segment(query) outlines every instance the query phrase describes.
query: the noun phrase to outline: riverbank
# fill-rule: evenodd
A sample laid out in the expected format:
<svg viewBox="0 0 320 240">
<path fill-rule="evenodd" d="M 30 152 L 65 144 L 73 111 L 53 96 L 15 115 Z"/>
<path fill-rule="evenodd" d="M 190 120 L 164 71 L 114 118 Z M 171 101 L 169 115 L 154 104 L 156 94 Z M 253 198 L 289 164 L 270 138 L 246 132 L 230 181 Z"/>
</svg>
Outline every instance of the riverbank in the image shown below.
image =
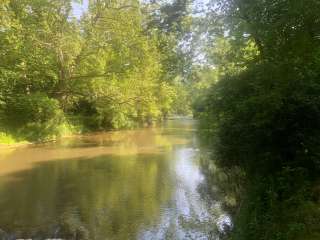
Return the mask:
<svg viewBox="0 0 320 240">
<path fill-rule="evenodd" d="M 103 133 L 122 130 L 131 130 L 135 129 L 144 128 L 148 126 L 156 126 L 168 120 L 184 120 L 182 119 L 190 120 L 194 118 L 191 116 L 186 116 L 172 115 L 160 121 L 154 121 L 150 124 L 151 123 L 136 124 L 136 126 L 118 129 L 117 128 L 113 128 L 106 130 L 98 130 L 94 129 L 94 130 L 86 128 L 83 126 L 70 123 L 64 124 L 59 127 L 59 133 L 48 138 L 41 140 L 42 139 L 34 140 L 28 140 L 22 137 L 18 138 L 8 133 L 0 132 L 0 149 L 8 148 L 12 148 L 30 145 L 35 144 L 41 144 L 51 142 L 59 141 L 60 139 L 72 137 L 82 135 L 92 134 Z"/>
<path fill-rule="evenodd" d="M 0 133 L 0 149 L 9 148 L 21 147 L 22 146 L 30 145 L 31 143 L 27 141 L 19 140 L 16 139 L 12 136 L 8 134 L 1 132 Z"/>
<path fill-rule="evenodd" d="M 31 145 L 34 143 L 24 142 L 20 142 L 18 143 L 4 144 L 0 143 L 0 151 L 1 149 L 16 148 L 26 146 Z"/>
</svg>

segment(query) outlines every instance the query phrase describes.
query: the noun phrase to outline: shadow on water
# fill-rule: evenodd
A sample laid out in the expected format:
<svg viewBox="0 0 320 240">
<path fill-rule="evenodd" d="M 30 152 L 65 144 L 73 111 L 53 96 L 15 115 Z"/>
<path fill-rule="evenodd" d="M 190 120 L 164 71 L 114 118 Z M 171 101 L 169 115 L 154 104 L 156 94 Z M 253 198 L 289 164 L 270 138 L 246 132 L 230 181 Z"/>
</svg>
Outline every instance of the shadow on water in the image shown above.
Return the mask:
<svg viewBox="0 0 320 240">
<path fill-rule="evenodd" d="M 221 203 L 221 196 L 212 191 L 216 183 L 212 181 L 211 168 L 205 165 L 203 155 L 206 150 L 200 150 L 194 130 L 194 121 L 172 121 L 160 128 L 92 135 L 73 138 L 65 142 L 19 150 L 7 155 L 0 163 L 3 168 L 0 172 L 0 229 L 0 239 L 30 238 L 35 239 L 55 238 L 72 239 L 173 239 L 220 239 L 225 227 L 232 225 Z M 29 165 L 14 169 L 7 161 L 17 165 L 24 161 L 30 161 Z"/>
<path fill-rule="evenodd" d="M 37 239 L 37 237 L 61 237 L 69 239 L 101 239 L 105 236 L 110 236 L 110 239 L 127 239 L 137 234 L 141 224 L 149 224 L 154 221 L 160 210 L 160 206 L 167 202 L 171 194 L 172 179 L 168 174 L 168 162 L 164 161 L 162 155 L 139 155 L 130 157 L 112 156 L 101 156 L 93 159 L 73 160 L 63 160 L 40 163 L 31 170 L 14 173 L 11 180 L 0 187 L 0 209 L 1 215 L 0 224 L 3 229 L 16 237 L 30 238 Z"/>
</svg>

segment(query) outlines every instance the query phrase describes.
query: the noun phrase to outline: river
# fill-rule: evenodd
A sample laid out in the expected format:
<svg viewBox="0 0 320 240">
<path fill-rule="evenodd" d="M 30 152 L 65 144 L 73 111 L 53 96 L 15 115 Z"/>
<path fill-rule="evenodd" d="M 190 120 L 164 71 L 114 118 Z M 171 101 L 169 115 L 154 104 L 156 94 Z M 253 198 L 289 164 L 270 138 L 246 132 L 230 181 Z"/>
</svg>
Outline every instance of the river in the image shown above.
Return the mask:
<svg viewBox="0 0 320 240">
<path fill-rule="evenodd" d="M 64 138 L 57 142 L 31 146 L 0 150 L 0 239 L 43 239 L 50 238 L 73 239 L 120 239 L 218 239 L 225 226 L 231 224 L 231 220 L 223 210 L 219 201 L 203 190 L 207 180 L 199 160 L 206 150 L 200 146 L 196 128 L 196 121 L 189 119 L 166 120 L 161 126 L 133 130 L 117 131 Z"/>
</svg>

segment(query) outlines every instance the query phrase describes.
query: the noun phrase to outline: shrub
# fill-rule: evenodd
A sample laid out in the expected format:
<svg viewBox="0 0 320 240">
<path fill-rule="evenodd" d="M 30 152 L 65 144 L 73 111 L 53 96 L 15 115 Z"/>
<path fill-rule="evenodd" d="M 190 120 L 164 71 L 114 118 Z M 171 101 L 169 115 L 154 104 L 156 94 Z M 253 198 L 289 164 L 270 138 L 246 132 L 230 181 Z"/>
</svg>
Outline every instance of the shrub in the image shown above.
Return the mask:
<svg viewBox="0 0 320 240">
<path fill-rule="evenodd" d="M 55 138 L 60 135 L 60 127 L 65 121 L 63 112 L 60 108 L 59 103 L 57 100 L 50 98 L 46 95 L 41 93 L 34 93 L 36 94 L 21 95 L 7 101 L 4 108 L 4 125 L 15 135 L 20 138 L 23 138 L 30 141 L 42 141 Z"/>
<path fill-rule="evenodd" d="M 239 167 L 245 171 L 246 175 L 245 194 L 243 194 L 240 209 L 235 219 L 235 229 L 232 239 L 242 240 L 257 239 L 277 239 L 281 240 L 306 239 L 313 239 L 320 232 L 316 230 L 320 219 L 314 212 L 319 212 L 317 203 L 312 200 L 312 189 L 320 172 L 320 120 L 320 107 L 319 94 L 320 90 L 319 77 L 311 71 L 306 71 L 304 66 L 297 66 L 292 63 L 270 63 L 262 62 L 252 66 L 240 74 L 232 76 L 227 76 L 219 81 L 211 90 L 207 102 L 205 114 L 202 115 L 214 136 L 214 148 L 218 161 L 222 166 L 233 167 Z"/>
<path fill-rule="evenodd" d="M 0 132 L 0 144 L 11 144 L 16 143 L 16 140 L 10 135 L 6 133 L 2 132 Z"/>
</svg>

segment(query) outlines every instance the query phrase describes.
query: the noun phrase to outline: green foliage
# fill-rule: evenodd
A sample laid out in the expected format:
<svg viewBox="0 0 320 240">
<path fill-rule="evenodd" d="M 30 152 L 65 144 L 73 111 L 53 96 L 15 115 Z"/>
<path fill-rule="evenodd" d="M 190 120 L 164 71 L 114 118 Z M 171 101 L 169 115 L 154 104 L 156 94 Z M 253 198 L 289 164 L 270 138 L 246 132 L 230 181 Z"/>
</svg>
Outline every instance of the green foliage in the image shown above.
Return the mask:
<svg viewBox="0 0 320 240">
<path fill-rule="evenodd" d="M 16 140 L 10 135 L 6 133 L 2 132 L 0 132 L 0 144 L 12 144 L 16 143 Z"/>
<path fill-rule="evenodd" d="M 215 10 L 216 23 L 222 19 L 224 23 L 215 33 L 215 41 L 208 49 L 208 55 L 215 66 L 215 74 L 212 79 L 218 77 L 218 81 L 209 88 L 206 98 L 196 106 L 204 124 L 212 138 L 217 161 L 221 166 L 229 168 L 240 167 L 246 174 L 246 182 L 238 212 L 235 216 L 235 228 L 231 238 L 239 240 L 262 239 L 266 240 L 281 239 L 316 239 L 319 235 L 319 202 L 315 189 L 320 171 L 320 121 L 320 109 L 319 52 L 320 46 L 317 36 L 318 11 L 320 6 L 317 1 L 309 1 L 305 4 L 301 1 L 222 1 L 218 4 L 220 15 Z"/>
<path fill-rule="evenodd" d="M 275 65 L 262 63 L 237 76 L 227 77 L 216 84 L 211 91 L 215 93 L 208 98 L 207 110 L 214 119 L 214 123 L 220 126 L 216 129 L 220 147 L 218 147 L 221 156 L 228 156 L 228 161 L 250 167 L 255 171 L 262 169 L 267 172 L 279 169 L 284 166 L 306 167 L 311 170 L 319 170 L 317 140 L 319 125 L 320 109 L 318 92 L 320 88 L 317 79 L 304 73 L 302 79 L 297 78 L 298 73 L 303 74 L 303 70 L 299 69 L 288 71 L 289 66 L 279 63 Z"/>
<path fill-rule="evenodd" d="M 182 51 L 180 44 L 188 33 L 191 24 L 186 0 L 159 4 L 160 15 L 153 16 L 154 12 L 142 11 L 158 4 L 144 3 L 134 0 L 124 2 L 114 1 L 90 1 L 88 9 L 80 19 L 73 17 L 72 0 L 54 1 L 8 0 L 0 2 L 0 54 L 1 58 L 0 69 L 0 101 L 1 109 L 6 109 L 1 114 L 6 121 L 5 127 L 13 133 L 34 141 L 55 138 L 63 121 L 61 115 L 66 115 L 70 123 L 65 123 L 62 132 L 68 132 L 70 128 L 85 131 L 133 127 L 137 125 L 156 121 L 178 110 L 174 107 L 181 96 L 186 96 L 184 87 L 175 84 L 173 80 L 185 72 L 187 54 Z M 48 119 L 41 113 L 46 111 Z M 153 21 L 159 18 L 166 21 Z M 69 126 L 74 123 L 76 127 Z"/>
<path fill-rule="evenodd" d="M 312 197 L 312 190 L 306 173 L 303 169 L 293 168 L 288 168 L 283 170 L 275 176 L 270 176 L 266 178 L 261 177 L 250 184 L 251 188 L 247 190 L 247 195 L 243 197 L 242 206 L 235 219 L 236 225 L 234 232 L 231 239 L 279 239 L 284 240 L 288 239 L 311 240 L 316 239 L 319 235 L 319 209 L 318 204 Z"/>
<path fill-rule="evenodd" d="M 59 136 L 59 127 L 64 121 L 64 116 L 62 110 L 60 109 L 58 101 L 40 93 L 34 93 L 36 94 L 18 96 L 13 99 L 8 100 L 4 108 L 4 125 L 15 135 L 31 141 L 44 140 L 54 138 Z"/>
</svg>

